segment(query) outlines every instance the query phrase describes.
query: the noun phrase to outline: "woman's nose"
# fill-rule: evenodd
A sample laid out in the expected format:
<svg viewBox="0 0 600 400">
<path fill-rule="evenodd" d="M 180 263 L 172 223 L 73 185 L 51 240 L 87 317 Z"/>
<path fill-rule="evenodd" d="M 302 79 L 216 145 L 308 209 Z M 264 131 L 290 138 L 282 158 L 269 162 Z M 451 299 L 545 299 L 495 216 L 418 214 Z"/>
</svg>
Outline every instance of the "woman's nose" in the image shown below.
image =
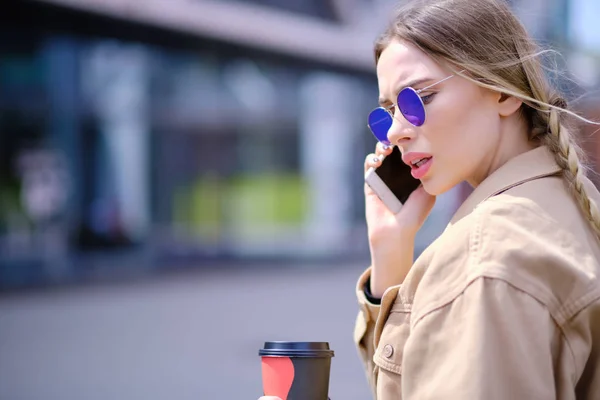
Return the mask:
<svg viewBox="0 0 600 400">
<path fill-rule="evenodd" d="M 389 141 L 394 145 L 400 145 L 415 138 L 416 136 L 416 128 L 401 116 L 394 115 L 393 122 L 388 132 L 387 136 Z"/>
</svg>

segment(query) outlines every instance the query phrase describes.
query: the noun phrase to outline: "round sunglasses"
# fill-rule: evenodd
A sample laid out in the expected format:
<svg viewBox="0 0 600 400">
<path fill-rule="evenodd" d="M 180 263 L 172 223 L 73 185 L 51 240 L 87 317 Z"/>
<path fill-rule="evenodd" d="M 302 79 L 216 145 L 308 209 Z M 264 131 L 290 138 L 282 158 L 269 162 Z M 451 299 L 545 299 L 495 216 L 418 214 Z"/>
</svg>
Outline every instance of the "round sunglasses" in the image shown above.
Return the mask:
<svg viewBox="0 0 600 400">
<path fill-rule="evenodd" d="M 396 104 L 401 113 L 408 122 L 414 126 L 418 127 L 424 125 L 426 117 L 425 106 L 421 97 L 420 93 L 455 76 L 451 75 L 424 88 L 417 90 L 411 87 L 406 87 L 399 92 Z M 388 132 L 392 125 L 394 116 L 392 109 L 394 105 L 387 107 L 379 107 L 370 112 L 368 119 L 368 126 L 378 141 L 387 145 L 391 144 L 387 137 Z"/>
</svg>

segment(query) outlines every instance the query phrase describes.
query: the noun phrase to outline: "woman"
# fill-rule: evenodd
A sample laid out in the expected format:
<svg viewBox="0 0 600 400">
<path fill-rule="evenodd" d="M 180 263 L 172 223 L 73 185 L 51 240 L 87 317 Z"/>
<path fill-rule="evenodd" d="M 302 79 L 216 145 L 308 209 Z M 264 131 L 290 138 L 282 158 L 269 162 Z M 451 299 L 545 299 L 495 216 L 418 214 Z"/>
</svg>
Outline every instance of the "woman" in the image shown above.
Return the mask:
<svg viewBox="0 0 600 400">
<path fill-rule="evenodd" d="M 372 191 L 366 186 L 366 214 L 372 265 L 360 278 L 357 287 L 360 310 L 356 324 L 355 339 L 376 399 L 600 399 L 600 295 L 599 274 L 600 194 L 586 177 L 573 138 L 575 131 L 567 127 L 567 116 L 575 117 L 557 91 L 547 82 L 539 57 L 543 55 L 502 0 L 437 0 L 412 2 L 402 9 L 375 47 L 381 105 L 394 114 L 385 132 L 390 146 L 378 143 L 375 153 L 366 158 L 365 169 L 380 166 L 380 156 L 389 154 L 396 145 L 422 182 L 397 215 L 391 214 Z M 475 190 L 459 209 L 442 235 L 413 263 L 414 238 L 440 194 L 467 180 Z M 418 93 L 426 113 L 420 113 L 418 102 L 407 105 L 405 97 Z"/>
</svg>

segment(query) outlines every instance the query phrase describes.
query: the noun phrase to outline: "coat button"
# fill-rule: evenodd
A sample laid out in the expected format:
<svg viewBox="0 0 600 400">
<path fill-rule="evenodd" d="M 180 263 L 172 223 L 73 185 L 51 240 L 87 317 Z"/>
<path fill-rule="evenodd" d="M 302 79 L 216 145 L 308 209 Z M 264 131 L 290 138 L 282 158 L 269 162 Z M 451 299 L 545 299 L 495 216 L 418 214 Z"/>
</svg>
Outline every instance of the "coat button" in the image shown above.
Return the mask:
<svg viewBox="0 0 600 400">
<path fill-rule="evenodd" d="M 384 357 L 389 358 L 391 358 L 394 352 L 394 351 L 393 347 L 389 344 L 388 344 L 384 346 L 383 353 Z"/>
</svg>

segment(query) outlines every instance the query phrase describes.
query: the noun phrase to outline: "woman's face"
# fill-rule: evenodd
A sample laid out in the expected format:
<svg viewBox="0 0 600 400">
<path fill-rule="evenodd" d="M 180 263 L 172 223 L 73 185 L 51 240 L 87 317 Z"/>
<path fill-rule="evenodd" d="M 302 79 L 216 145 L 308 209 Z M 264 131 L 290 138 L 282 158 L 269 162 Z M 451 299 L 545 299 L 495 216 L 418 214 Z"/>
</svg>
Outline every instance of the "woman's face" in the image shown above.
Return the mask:
<svg viewBox="0 0 600 400">
<path fill-rule="evenodd" d="M 426 116 L 425 123 L 419 127 L 412 126 L 402 115 L 396 106 L 392 110 L 394 114 L 394 121 L 388 133 L 388 139 L 400 149 L 404 157 L 411 158 L 411 153 L 420 153 L 417 157 L 431 157 L 425 168 L 413 173 L 419 176 L 426 191 L 434 196 L 445 192 L 461 182 L 466 180 L 475 185 L 479 184 L 489 173 L 495 157 L 495 151 L 500 144 L 501 119 L 498 110 L 499 94 L 481 87 L 459 76 L 455 76 L 419 94 L 425 103 Z M 451 71 L 439 65 L 427 55 L 409 43 L 393 41 L 382 53 L 377 66 L 377 73 L 381 105 L 385 107 L 395 104 L 399 91 L 409 85 L 417 91 L 452 75 Z"/>
</svg>

